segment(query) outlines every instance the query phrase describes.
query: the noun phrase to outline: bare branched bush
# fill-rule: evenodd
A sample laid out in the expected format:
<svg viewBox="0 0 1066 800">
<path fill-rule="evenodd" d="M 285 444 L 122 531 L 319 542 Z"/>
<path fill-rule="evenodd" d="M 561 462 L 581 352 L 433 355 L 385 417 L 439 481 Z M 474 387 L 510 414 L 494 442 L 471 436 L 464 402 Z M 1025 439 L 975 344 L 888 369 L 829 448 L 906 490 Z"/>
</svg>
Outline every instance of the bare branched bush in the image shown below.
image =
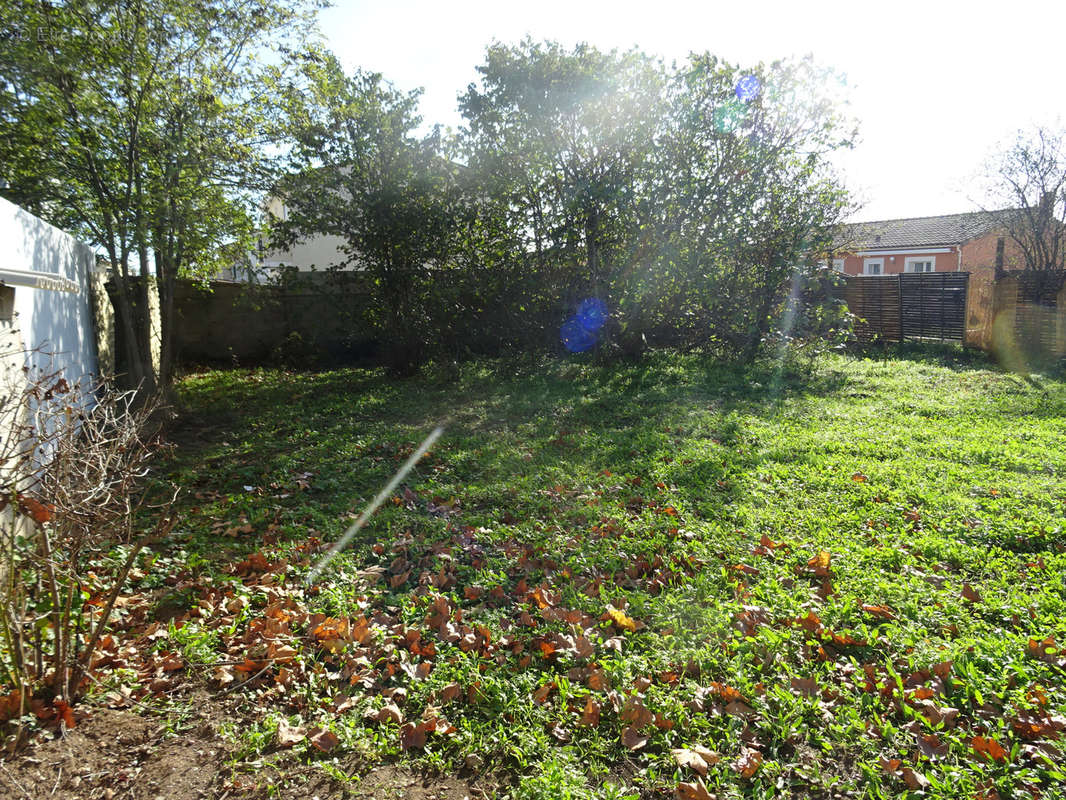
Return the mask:
<svg viewBox="0 0 1066 800">
<path fill-rule="evenodd" d="M 33 706 L 47 705 L 64 717 L 85 688 L 89 666 L 125 580 L 141 549 L 170 531 L 173 492 L 149 488 L 148 464 L 160 445 L 147 434 L 155 405 L 136 401 L 134 392 L 119 393 L 100 385 L 84 388 L 70 385 L 60 374 L 29 375 L 22 390 L 0 400 L 0 603 L 0 679 L 12 689 L 0 706 L 0 719 L 22 718 Z M 117 552 L 124 554 L 106 578 L 97 572 L 89 579 L 89 565 Z"/>
</svg>

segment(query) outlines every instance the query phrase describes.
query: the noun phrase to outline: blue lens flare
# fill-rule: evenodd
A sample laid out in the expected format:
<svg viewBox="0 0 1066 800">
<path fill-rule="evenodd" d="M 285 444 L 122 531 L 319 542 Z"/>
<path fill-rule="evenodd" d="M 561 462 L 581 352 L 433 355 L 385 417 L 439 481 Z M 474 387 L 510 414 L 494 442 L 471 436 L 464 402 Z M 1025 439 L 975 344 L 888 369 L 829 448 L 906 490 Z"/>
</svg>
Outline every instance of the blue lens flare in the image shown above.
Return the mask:
<svg viewBox="0 0 1066 800">
<path fill-rule="evenodd" d="M 586 352 L 596 344 L 596 338 L 593 332 L 588 331 L 576 316 L 567 320 L 560 328 L 560 338 L 564 347 L 571 353 L 577 353 Z"/>
<path fill-rule="evenodd" d="M 594 347 L 597 341 L 597 333 L 605 324 L 608 314 L 607 306 L 604 301 L 594 298 L 587 298 L 580 303 L 574 316 L 570 317 L 560 328 L 560 338 L 564 347 L 571 353 L 585 352 Z"/>
<path fill-rule="evenodd" d="M 601 328 L 606 321 L 607 313 L 607 308 L 605 303 L 601 300 L 597 298 L 588 298 L 581 303 L 576 314 L 576 319 L 583 328 L 590 332 L 594 332 Z"/>
<path fill-rule="evenodd" d="M 749 74 L 740 78 L 737 83 L 735 89 L 736 97 L 740 100 L 746 102 L 753 100 L 761 93 L 761 84 L 757 76 Z"/>
</svg>

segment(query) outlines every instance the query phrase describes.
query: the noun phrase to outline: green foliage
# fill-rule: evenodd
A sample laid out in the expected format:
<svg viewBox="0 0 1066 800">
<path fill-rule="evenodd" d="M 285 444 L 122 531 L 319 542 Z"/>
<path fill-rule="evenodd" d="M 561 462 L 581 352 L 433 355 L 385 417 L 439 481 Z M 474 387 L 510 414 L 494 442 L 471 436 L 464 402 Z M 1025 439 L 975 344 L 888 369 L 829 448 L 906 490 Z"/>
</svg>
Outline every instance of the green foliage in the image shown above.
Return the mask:
<svg viewBox="0 0 1066 800">
<path fill-rule="evenodd" d="M 4 17 L 19 28 L 0 40 L 4 80 L 0 84 L 0 170 L 7 197 L 89 241 L 106 254 L 115 284 L 115 305 L 129 381 L 146 389 L 169 380 L 172 345 L 172 291 L 176 275 L 207 276 L 245 256 L 252 240 L 255 193 L 270 170 L 274 99 L 291 59 L 291 47 L 307 34 L 308 14 L 316 9 L 318 0 L 284 0 L 139 3 L 114 0 L 101 3 L 73 0 L 57 3 L 13 2 Z M 131 275 L 156 274 L 163 328 L 161 375 L 155 376 L 148 350 L 147 315 L 136 312 L 145 302 L 128 282 Z M 269 66 L 259 59 L 269 53 Z"/>
<path fill-rule="evenodd" d="M 793 269 L 812 267 L 845 210 L 845 196 L 827 164 L 828 153 L 850 141 L 833 89 L 833 76 L 806 62 L 778 62 L 746 71 L 703 54 L 669 70 L 638 51 L 602 53 L 585 45 L 568 52 L 555 43 L 537 44 L 527 40 L 515 46 L 493 45 L 487 51 L 480 87 L 472 86 L 459 101 L 468 125 L 460 137 L 462 151 L 490 197 L 507 211 L 499 217 L 520 247 L 510 257 L 520 277 L 489 284 L 500 330 L 521 340 L 524 331 L 513 322 L 547 317 L 557 324 L 583 297 L 599 296 L 609 307 L 608 345 L 625 353 L 639 353 L 647 343 L 702 347 L 724 357 L 753 358 L 783 313 L 782 304 Z M 743 102 L 736 88 L 744 80 L 756 80 L 761 90 Z"/>
<path fill-rule="evenodd" d="M 584 298 L 598 297 L 610 311 L 600 348 L 607 354 L 637 355 L 649 344 L 704 348 L 723 358 L 754 359 L 786 312 L 784 304 L 793 271 L 813 268 L 845 210 L 846 197 L 828 166 L 827 155 L 850 142 L 830 75 L 807 62 L 779 62 L 745 71 L 704 54 L 671 69 L 637 50 L 603 52 L 584 44 L 572 50 L 527 39 L 514 46 L 495 44 L 487 48 L 480 79 L 459 99 L 466 125 L 454 138 L 443 143 L 437 131 L 418 139 L 417 92 L 402 94 L 375 73 L 345 74 L 333 56 L 322 53 L 306 61 L 303 78 L 310 90 L 290 92 L 286 102 L 293 141 L 289 173 L 275 187 L 286 206 L 285 220 L 272 220 L 275 243 L 287 246 L 303 236 L 327 234 L 342 237 L 344 259 L 331 267 L 365 269 L 373 299 L 367 312 L 393 374 L 409 374 L 428 358 L 559 348 L 559 327 Z M 741 102 L 737 87 L 744 79 L 762 88 Z"/>
<path fill-rule="evenodd" d="M 441 157 L 438 133 L 422 139 L 415 138 L 417 93 L 402 94 L 376 74 L 358 72 L 346 77 L 334 56 L 326 54 L 309 60 L 303 70 L 309 89 L 292 92 L 287 99 L 294 145 L 289 157 L 293 170 L 276 187 L 287 208 L 286 220 L 274 220 L 275 241 L 284 245 L 310 233 L 341 236 L 346 261 L 328 266 L 365 268 L 373 301 L 369 305 L 369 322 L 385 344 L 393 373 L 408 374 L 421 365 L 430 335 L 428 303 L 440 275 L 433 274 L 445 261 L 454 241 L 453 231 L 459 214 L 456 168 Z"/>
</svg>

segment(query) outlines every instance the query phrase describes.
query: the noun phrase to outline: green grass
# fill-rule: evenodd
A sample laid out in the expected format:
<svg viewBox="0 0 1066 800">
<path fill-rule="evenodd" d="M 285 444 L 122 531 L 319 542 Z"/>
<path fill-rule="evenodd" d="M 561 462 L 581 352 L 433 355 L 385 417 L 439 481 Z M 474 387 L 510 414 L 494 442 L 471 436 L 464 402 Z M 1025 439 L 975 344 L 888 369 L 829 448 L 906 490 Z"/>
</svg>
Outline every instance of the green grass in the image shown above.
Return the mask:
<svg viewBox="0 0 1066 800">
<path fill-rule="evenodd" d="M 298 615 L 285 638 L 296 649 L 291 686 L 275 686 L 278 666 L 247 690 L 250 725 L 239 758 L 279 757 L 272 743 L 279 718 L 330 729 L 339 739 L 329 759 L 357 753 L 360 764 L 408 757 L 449 772 L 473 766 L 505 782 L 500 796 L 608 798 L 656 796 L 698 776 L 675 762 L 670 749 L 702 745 L 720 754 L 703 781 L 717 797 L 998 797 L 1062 796 L 1057 739 L 1066 709 L 1066 676 L 1060 654 L 1031 647 L 1030 639 L 1066 642 L 1066 383 L 1053 377 L 1024 378 L 1003 372 L 966 353 L 917 351 L 877 360 L 834 357 L 803 373 L 765 367 L 737 371 L 666 353 L 635 366 L 597 366 L 577 361 L 467 364 L 458 380 L 390 382 L 377 371 L 345 370 L 313 374 L 240 369 L 187 375 L 179 385 L 187 420 L 171 475 L 186 488 L 179 539 L 240 609 L 219 612 L 219 635 L 206 611 L 175 643 L 192 665 L 242 653 L 264 609 L 286 595 L 300 611 L 370 622 L 371 637 L 325 647 Z M 335 539 L 438 422 L 446 434 L 338 560 L 306 591 L 300 583 L 321 542 Z M 419 721 L 429 705 L 455 729 L 405 752 L 397 723 L 367 720 L 399 687 L 404 721 Z M 221 568 L 260 547 L 271 561 L 286 556 L 290 565 L 266 580 L 235 577 Z M 442 596 L 454 626 L 475 644 L 449 641 L 432 615 Z M 978 735 L 1005 748 L 1005 758 L 982 757 L 973 746 Z M 633 725 L 647 741 L 639 750 L 624 746 L 621 731 Z M 598 725 L 578 724 L 589 697 L 600 709 Z M 326 758 L 304 742 L 294 749 L 300 759 Z M 753 749 L 763 758 L 753 773 L 740 760 Z M 817 556 L 830 553 L 828 574 L 817 575 Z M 428 676 L 408 676 L 421 661 L 430 664 Z M 385 579 L 372 584 L 366 570 L 385 569 Z M 409 646 L 415 633 L 436 652 Z M 582 647 L 568 648 L 566 636 L 584 636 Z"/>
</svg>

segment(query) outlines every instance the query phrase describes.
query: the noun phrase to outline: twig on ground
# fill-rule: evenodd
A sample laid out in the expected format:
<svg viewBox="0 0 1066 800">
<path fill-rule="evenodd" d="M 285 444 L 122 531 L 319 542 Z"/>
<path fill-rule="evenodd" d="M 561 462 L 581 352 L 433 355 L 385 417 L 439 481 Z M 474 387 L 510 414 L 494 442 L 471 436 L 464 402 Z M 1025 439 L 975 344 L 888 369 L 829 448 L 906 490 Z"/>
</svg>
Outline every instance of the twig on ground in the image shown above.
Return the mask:
<svg viewBox="0 0 1066 800">
<path fill-rule="evenodd" d="M 233 686 L 229 687 L 221 692 L 223 696 L 253 682 L 274 665 L 274 659 L 270 659 L 268 663 L 252 677 L 240 683 Z"/>
</svg>

